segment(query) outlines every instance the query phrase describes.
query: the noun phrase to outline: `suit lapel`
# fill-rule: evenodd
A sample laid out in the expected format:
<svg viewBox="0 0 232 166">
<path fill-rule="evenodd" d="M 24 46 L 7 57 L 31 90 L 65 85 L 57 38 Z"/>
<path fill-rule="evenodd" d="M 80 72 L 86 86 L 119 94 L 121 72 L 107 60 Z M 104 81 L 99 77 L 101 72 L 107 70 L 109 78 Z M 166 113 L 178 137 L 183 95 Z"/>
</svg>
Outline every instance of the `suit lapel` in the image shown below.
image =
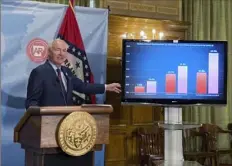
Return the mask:
<svg viewBox="0 0 232 166">
<path fill-rule="evenodd" d="M 48 60 L 47 60 L 45 64 L 47 67 L 50 73 L 51 71 L 52 75 L 52 78 L 56 78 L 57 76 L 56 72 L 51 65 Z"/>
</svg>

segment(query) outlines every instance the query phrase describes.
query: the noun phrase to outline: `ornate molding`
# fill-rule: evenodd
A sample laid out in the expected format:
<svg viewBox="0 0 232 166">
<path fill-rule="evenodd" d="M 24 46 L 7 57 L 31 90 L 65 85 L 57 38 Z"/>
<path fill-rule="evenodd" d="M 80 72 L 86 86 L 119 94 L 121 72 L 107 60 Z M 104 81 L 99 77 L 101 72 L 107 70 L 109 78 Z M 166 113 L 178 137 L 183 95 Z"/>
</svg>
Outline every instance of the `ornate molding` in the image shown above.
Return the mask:
<svg viewBox="0 0 232 166">
<path fill-rule="evenodd" d="M 182 10 L 181 8 L 182 4 L 182 0 L 172 0 L 170 3 L 170 0 L 155 1 L 147 0 L 139 1 L 141 0 L 101 0 L 105 2 L 100 4 L 104 4 L 103 8 L 108 8 L 108 6 L 111 10 L 110 14 L 121 15 L 137 17 L 148 18 L 168 19 L 173 20 L 180 20 L 181 18 L 181 14 Z"/>
<path fill-rule="evenodd" d="M 108 1 L 110 0 L 106 1 L 105 5 L 106 4 L 105 8 L 106 7 L 110 6 L 111 9 L 121 9 L 128 10 L 129 6 L 129 3 L 128 2 L 120 1 Z"/>
<path fill-rule="evenodd" d="M 154 5 L 150 5 L 139 3 L 129 3 L 129 10 L 137 11 L 150 12 L 156 12 L 156 6 Z"/>
<path fill-rule="evenodd" d="M 158 6 L 157 7 L 157 13 L 165 14 L 170 15 L 178 15 L 179 13 L 179 11 L 180 9 L 172 7 Z"/>
</svg>

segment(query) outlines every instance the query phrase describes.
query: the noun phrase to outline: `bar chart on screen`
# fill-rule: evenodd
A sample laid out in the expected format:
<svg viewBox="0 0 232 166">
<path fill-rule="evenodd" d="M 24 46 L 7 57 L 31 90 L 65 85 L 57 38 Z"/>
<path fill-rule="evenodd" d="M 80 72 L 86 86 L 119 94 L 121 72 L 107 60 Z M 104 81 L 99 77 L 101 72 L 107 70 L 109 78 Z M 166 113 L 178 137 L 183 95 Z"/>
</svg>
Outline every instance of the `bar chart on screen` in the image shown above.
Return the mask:
<svg viewBox="0 0 232 166">
<path fill-rule="evenodd" d="M 168 71 L 163 75 L 159 75 L 159 82 L 154 78 L 148 78 L 144 75 L 136 76 L 133 77 L 139 78 L 140 83 L 131 84 L 127 84 L 128 86 L 131 85 L 133 86 L 133 91 L 132 93 L 141 95 L 143 94 L 147 95 L 151 94 L 155 95 L 160 93 L 165 94 L 187 95 L 189 93 L 194 93 L 197 95 L 214 94 L 218 94 L 219 70 L 219 56 L 217 52 L 210 52 L 208 55 L 208 63 L 206 68 L 196 69 L 195 76 L 190 76 L 189 73 L 190 67 L 185 63 L 180 63 L 176 65 L 173 69 Z M 195 92 L 189 92 L 189 77 L 193 77 L 195 82 Z M 150 75 L 154 74 L 154 72 L 159 72 L 159 69 L 151 69 Z M 129 81 L 133 76 L 128 76 Z M 131 71 L 131 69 L 127 69 L 127 71 Z M 164 83 L 164 86 L 160 84 Z M 165 87 L 163 89 L 160 87 Z"/>
</svg>

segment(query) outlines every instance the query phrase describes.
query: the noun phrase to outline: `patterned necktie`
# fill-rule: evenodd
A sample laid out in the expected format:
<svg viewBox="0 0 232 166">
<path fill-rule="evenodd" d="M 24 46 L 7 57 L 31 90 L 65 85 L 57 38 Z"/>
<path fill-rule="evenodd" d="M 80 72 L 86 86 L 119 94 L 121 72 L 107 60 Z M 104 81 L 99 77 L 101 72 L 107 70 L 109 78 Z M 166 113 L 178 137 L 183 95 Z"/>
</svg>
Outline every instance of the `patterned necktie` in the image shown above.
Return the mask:
<svg viewBox="0 0 232 166">
<path fill-rule="evenodd" d="M 60 69 L 56 69 L 58 76 L 61 87 L 63 93 L 64 91 L 64 95 L 66 93 L 65 86 L 64 88 L 63 80 L 61 74 L 61 70 Z"/>
</svg>

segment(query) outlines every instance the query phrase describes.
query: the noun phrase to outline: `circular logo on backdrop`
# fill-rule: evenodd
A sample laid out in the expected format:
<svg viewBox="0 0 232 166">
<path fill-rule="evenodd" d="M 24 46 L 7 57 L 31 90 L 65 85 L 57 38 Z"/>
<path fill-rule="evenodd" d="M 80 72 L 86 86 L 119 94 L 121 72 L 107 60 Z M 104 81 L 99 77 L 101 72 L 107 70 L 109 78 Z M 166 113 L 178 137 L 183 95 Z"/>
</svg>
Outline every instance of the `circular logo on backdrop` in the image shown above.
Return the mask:
<svg viewBox="0 0 232 166">
<path fill-rule="evenodd" d="M 28 56 L 31 60 L 32 61 L 36 63 L 39 63 L 45 61 L 47 59 L 48 51 L 48 44 L 45 40 L 38 38 L 36 38 L 32 40 L 28 43 L 26 50 Z"/>
</svg>

